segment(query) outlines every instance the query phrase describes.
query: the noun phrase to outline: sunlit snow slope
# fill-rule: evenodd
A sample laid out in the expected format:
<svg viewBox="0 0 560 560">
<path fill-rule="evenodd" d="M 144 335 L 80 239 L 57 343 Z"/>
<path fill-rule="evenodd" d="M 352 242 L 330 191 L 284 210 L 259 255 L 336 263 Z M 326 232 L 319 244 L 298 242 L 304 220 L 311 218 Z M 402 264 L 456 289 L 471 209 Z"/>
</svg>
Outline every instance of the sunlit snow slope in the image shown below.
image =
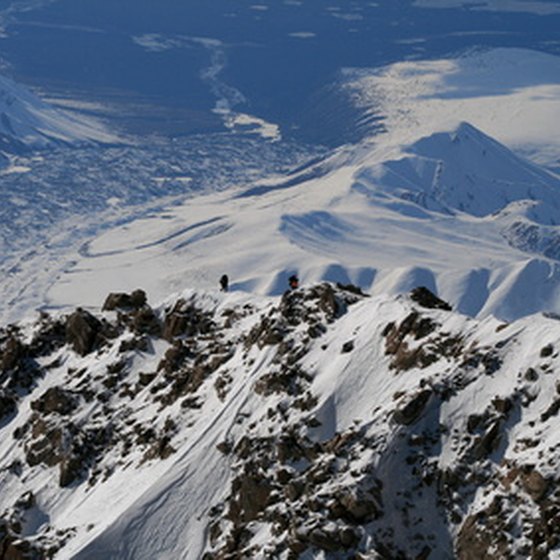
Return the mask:
<svg viewBox="0 0 560 560">
<path fill-rule="evenodd" d="M 467 315 L 483 317 L 492 314 L 508 320 L 538 311 L 560 311 L 558 293 L 559 267 L 560 181 L 556 172 L 560 142 L 556 124 L 560 111 L 559 63 L 557 57 L 518 49 L 499 49 L 491 51 L 477 51 L 456 59 L 400 63 L 376 70 L 347 70 L 340 85 L 351 94 L 360 110 L 379 117 L 385 131 L 283 178 L 234 186 L 224 193 L 201 197 L 97 235 L 85 236 L 77 253 L 55 256 L 65 263 L 62 270 L 53 270 L 48 255 L 36 256 L 39 267 L 22 266 L 22 274 L 33 270 L 35 288 L 32 294 L 23 290 L 18 297 L 18 309 L 86 304 L 95 307 L 108 291 L 143 286 L 156 299 L 186 286 L 213 287 L 224 272 L 230 275 L 233 289 L 268 294 L 282 293 L 288 276 L 297 271 L 304 283 L 325 280 L 350 281 L 373 293 L 397 293 L 418 285 L 427 285 Z M 40 276 L 41 267 L 49 271 L 45 279 Z"/>
<path fill-rule="evenodd" d="M 349 92 L 358 108 L 381 124 L 384 130 L 354 146 L 346 146 L 287 175 L 253 183 L 250 173 L 233 173 L 231 183 L 225 192 L 189 199 L 163 210 L 136 212 L 137 220 L 124 215 L 118 227 L 100 225 L 79 229 L 72 244 L 51 245 L 25 254 L 8 267 L 2 315 L 11 321 L 34 309 L 85 305 L 96 307 L 108 291 L 144 287 L 155 300 L 188 286 L 213 288 L 222 274 L 229 273 L 233 289 L 265 294 L 282 294 L 289 276 L 296 271 L 304 284 L 321 280 L 351 281 L 374 294 L 395 294 L 424 284 L 470 316 L 493 315 L 508 320 L 539 311 L 560 311 L 559 286 L 560 231 L 558 157 L 560 141 L 557 124 L 560 113 L 559 58 L 517 48 L 473 52 L 455 59 L 404 62 L 373 70 L 346 70 L 338 86 Z M 10 198 L 18 224 L 26 224 L 28 200 Z M 135 174 L 130 182 L 121 188 L 139 192 Z M 145 189 L 151 186 L 149 166 L 142 174 Z M 153 169 L 154 185 L 161 181 L 160 169 Z M 39 211 L 42 223 L 55 218 Z M 56 221 L 57 233 L 64 231 L 65 223 Z M 95 216 L 88 216 L 88 223 L 95 224 Z M 212 183 L 200 187 L 208 193 Z M 91 185 L 95 194 L 104 190 Z"/>
<path fill-rule="evenodd" d="M 182 286 L 214 286 L 222 273 L 230 274 L 233 289 L 277 295 L 285 290 L 288 276 L 297 271 L 305 283 L 323 280 L 353 282 L 373 293 L 398 293 L 422 284 L 439 293 L 460 311 L 473 316 L 495 315 L 509 320 L 538 310 L 560 310 L 557 294 L 560 271 L 557 262 L 558 225 L 560 221 L 560 178 L 524 160 L 468 124 L 461 124 L 455 131 L 428 136 L 408 146 L 374 148 L 357 160 L 341 163 L 336 157 L 306 172 L 299 181 L 275 183 L 199 198 L 168 212 L 122 226 L 83 246 L 77 264 L 48 292 L 49 304 L 98 304 L 109 289 L 129 290 L 141 285 L 157 298 Z"/>
</svg>

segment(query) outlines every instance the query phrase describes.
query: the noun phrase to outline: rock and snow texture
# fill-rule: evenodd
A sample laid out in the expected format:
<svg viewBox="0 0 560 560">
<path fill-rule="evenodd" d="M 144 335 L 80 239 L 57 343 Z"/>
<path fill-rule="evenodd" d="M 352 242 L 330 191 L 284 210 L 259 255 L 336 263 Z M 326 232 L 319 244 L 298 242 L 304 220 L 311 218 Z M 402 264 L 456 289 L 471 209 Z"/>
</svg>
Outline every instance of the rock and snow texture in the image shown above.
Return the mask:
<svg viewBox="0 0 560 560">
<path fill-rule="evenodd" d="M 97 142 L 111 144 L 122 142 L 122 138 L 111 132 L 101 123 L 91 118 L 69 112 L 49 105 L 29 90 L 6 77 L 0 76 L 0 149 L 12 151 L 23 148 L 39 148 L 55 144 L 69 144 Z"/>
<path fill-rule="evenodd" d="M 480 322 L 458 314 L 424 288 L 399 297 L 366 297 L 353 287 L 321 284 L 273 298 L 187 291 L 152 310 L 141 291 L 108 297 L 102 317 L 79 309 L 67 316 L 43 316 L 35 322 L 1 331 L 0 480 L 2 484 L 0 546 L 9 557 L 97 559 L 212 558 L 389 558 L 557 558 L 559 554 L 559 354 L 560 322 L 540 314 L 508 324 L 490 318 Z"/>
</svg>

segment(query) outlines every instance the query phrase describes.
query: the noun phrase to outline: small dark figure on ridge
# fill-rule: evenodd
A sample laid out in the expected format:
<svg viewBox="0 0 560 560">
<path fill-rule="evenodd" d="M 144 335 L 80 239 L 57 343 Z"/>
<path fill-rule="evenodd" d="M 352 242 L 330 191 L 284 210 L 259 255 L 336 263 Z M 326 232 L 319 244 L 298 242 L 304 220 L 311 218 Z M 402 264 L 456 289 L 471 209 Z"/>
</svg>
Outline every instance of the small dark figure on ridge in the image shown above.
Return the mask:
<svg viewBox="0 0 560 560">
<path fill-rule="evenodd" d="M 298 276 L 294 274 L 295 275 L 291 275 L 288 280 L 290 288 L 290 289 L 294 290 L 298 288 L 299 286 L 299 280 Z"/>
<path fill-rule="evenodd" d="M 225 274 L 221 276 L 220 281 L 221 291 L 226 292 L 228 291 L 229 285 L 229 279 L 227 275 Z"/>
</svg>

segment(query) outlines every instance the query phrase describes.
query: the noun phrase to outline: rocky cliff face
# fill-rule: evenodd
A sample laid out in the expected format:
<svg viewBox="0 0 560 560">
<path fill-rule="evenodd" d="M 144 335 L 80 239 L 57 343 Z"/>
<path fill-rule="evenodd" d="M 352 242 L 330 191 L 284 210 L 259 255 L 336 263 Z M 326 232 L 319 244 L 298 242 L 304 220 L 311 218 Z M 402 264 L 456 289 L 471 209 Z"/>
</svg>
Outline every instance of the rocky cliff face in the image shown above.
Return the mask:
<svg viewBox="0 0 560 560">
<path fill-rule="evenodd" d="M 552 558 L 560 546 L 559 433 L 560 388 L 557 319 L 537 316 L 508 325 L 491 319 L 480 323 L 460 316 L 427 290 L 417 289 L 405 298 L 370 298 L 351 286 L 320 284 L 272 298 L 187 292 L 152 310 L 143 292 L 111 295 L 97 316 L 81 308 L 67 316 L 42 316 L 32 324 L 5 327 L 0 334 L 0 558 L 225 558 L 460 558 Z"/>
</svg>

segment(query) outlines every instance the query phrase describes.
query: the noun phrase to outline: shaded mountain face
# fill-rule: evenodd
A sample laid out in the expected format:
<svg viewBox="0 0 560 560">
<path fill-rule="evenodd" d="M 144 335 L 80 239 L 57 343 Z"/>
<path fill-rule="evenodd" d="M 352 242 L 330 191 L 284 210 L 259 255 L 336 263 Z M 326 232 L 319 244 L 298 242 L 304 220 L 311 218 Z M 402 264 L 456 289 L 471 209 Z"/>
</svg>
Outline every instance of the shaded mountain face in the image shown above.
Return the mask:
<svg viewBox="0 0 560 560">
<path fill-rule="evenodd" d="M 82 115 L 74 114 L 52 106 L 45 102 L 26 88 L 17 84 L 11 80 L 0 76 L 0 149 L 8 152 L 19 153 L 35 148 L 55 147 L 62 145 L 102 143 L 117 143 L 121 141 L 117 135 L 110 133 L 104 125 Z"/>
<path fill-rule="evenodd" d="M 388 557 L 394 558 L 551 557 L 558 549 L 559 467 L 558 448 L 558 319 L 536 316 L 509 324 L 492 319 L 478 322 L 457 314 L 425 288 L 397 298 L 368 297 L 352 285 L 317 284 L 273 298 L 187 291 L 152 309 L 142 291 L 111 294 L 101 315 L 79 309 L 68 315 L 42 316 L 35 322 L 1 330 L 0 479 L 2 483 L 0 541 L 3 553 L 15 558 L 153 558 L 162 554 L 184 558 L 221 558 Z"/>
</svg>

